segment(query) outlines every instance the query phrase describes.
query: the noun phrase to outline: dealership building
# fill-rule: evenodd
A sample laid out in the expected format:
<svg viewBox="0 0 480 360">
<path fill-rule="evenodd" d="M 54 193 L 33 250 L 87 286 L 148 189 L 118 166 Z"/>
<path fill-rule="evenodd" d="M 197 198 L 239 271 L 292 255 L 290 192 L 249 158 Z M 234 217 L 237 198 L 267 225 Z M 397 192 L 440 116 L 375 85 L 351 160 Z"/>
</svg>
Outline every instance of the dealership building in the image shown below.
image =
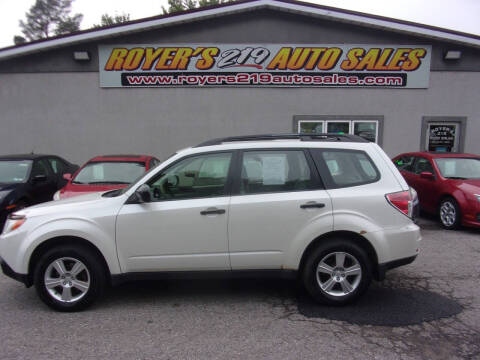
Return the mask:
<svg viewBox="0 0 480 360">
<path fill-rule="evenodd" d="M 210 138 L 251 134 L 304 132 L 309 133 L 331 132 L 357 134 L 380 144 L 391 157 L 402 152 L 423 150 L 480 153 L 480 37 L 424 25 L 306 3 L 281 0 L 253 0 L 236 2 L 163 16 L 158 16 L 0 49 L 0 153 L 53 153 L 80 164 L 95 155 L 110 153 L 144 153 L 164 158 L 178 149 L 195 145 Z"/>
</svg>

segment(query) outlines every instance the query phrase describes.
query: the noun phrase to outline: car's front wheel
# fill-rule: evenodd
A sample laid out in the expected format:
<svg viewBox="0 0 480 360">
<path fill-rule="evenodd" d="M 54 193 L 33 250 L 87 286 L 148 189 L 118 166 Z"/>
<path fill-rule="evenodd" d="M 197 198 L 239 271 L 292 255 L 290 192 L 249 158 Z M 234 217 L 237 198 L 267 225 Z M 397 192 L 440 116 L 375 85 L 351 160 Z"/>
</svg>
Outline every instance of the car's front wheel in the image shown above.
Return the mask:
<svg viewBox="0 0 480 360">
<path fill-rule="evenodd" d="M 82 246 L 68 245 L 53 248 L 46 252 L 40 259 L 35 268 L 34 277 L 34 281 L 37 292 L 42 301 L 50 307 L 59 311 L 78 311 L 84 309 L 92 304 L 101 294 L 105 286 L 105 276 L 103 267 L 100 260 L 91 250 Z"/>
<path fill-rule="evenodd" d="M 444 198 L 441 202 L 439 209 L 439 216 L 442 224 L 445 229 L 451 230 L 455 229 L 459 227 L 461 222 L 461 215 L 459 206 L 455 199 L 451 198 Z"/>
<path fill-rule="evenodd" d="M 316 248 L 307 259 L 303 272 L 303 281 L 307 290 L 314 299 L 320 302 L 331 305 L 343 305 L 351 302 L 357 299 L 369 287 L 372 277 L 371 262 L 363 249 L 356 244 L 350 241 L 342 239 L 336 239 L 327 241 Z"/>
</svg>

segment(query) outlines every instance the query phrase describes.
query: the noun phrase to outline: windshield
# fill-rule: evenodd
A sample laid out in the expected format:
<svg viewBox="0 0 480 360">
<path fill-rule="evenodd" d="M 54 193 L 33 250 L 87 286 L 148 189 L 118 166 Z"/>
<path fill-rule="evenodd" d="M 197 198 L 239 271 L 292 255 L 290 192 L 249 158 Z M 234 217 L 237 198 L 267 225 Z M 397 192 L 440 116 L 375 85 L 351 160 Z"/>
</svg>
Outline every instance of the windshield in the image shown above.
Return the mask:
<svg viewBox="0 0 480 360">
<path fill-rule="evenodd" d="M 0 183 L 23 183 L 27 181 L 30 169 L 32 162 L 31 160 L 22 160 L 18 161 L 0 161 Z"/>
<path fill-rule="evenodd" d="M 145 173 L 145 164 L 136 162 L 93 162 L 87 164 L 75 177 L 72 181 L 73 184 L 109 185 L 110 184 L 130 184 L 133 180 Z"/>
<path fill-rule="evenodd" d="M 472 158 L 438 158 L 434 159 L 437 166 L 442 176 L 446 178 L 459 179 L 480 179 L 480 159 Z"/>
</svg>

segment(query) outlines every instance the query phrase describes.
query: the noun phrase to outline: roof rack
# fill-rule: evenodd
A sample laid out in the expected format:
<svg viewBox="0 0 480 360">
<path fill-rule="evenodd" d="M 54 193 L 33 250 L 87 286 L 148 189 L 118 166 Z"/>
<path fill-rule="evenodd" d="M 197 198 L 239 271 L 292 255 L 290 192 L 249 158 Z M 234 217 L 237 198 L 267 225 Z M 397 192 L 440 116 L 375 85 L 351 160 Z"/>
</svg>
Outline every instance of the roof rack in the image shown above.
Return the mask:
<svg viewBox="0 0 480 360">
<path fill-rule="evenodd" d="M 369 141 L 357 135 L 328 133 L 308 134 L 298 134 L 272 134 L 250 135 L 229 137 L 213 139 L 196 145 L 195 147 L 201 147 L 221 144 L 226 142 L 247 141 L 283 140 L 298 139 L 301 141 L 320 141 L 343 142 L 349 142 L 364 143 Z"/>
</svg>

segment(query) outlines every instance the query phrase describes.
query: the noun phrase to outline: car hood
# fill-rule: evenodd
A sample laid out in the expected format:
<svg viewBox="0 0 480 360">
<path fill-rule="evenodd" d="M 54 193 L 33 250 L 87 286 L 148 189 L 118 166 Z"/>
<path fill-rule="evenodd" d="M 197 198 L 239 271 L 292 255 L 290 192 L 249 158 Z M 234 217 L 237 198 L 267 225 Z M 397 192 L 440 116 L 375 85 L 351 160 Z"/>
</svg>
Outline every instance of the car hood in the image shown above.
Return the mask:
<svg viewBox="0 0 480 360">
<path fill-rule="evenodd" d="M 472 179 L 470 180 L 462 180 L 457 182 L 456 186 L 463 191 L 467 193 L 476 194 L 480 194 L 480 179 Z"/>
<path fill-rule="evenodd" d="M 102 193 L 89 193 L 91 194 L 82 195 L 65 199 L 54 201 L 47 202 L 23 209 L 15 213 L 19 214 L 23 214 L 27 216 L 37 216 L 54 213 L 58 213 L 60 212 L 65 213 L 71 211 L 73 207 L 75 211 L 79 211 L 88 208 L 92 208 L 98 205 L 102 204 L 112 198 L 106 198 L 102 197 Z"/>
<path fill-rule="evenodd" d="M 98 192 L 104 192 L 112 190 L 120 189 L 124 188 L 128 186 L 128 184 L 103 185 L 78 185 L 69 183 L 65 187 L 61 189 L 59 193 L 60 199 L 64 199 L 76 196 Z"/>
</svg>

